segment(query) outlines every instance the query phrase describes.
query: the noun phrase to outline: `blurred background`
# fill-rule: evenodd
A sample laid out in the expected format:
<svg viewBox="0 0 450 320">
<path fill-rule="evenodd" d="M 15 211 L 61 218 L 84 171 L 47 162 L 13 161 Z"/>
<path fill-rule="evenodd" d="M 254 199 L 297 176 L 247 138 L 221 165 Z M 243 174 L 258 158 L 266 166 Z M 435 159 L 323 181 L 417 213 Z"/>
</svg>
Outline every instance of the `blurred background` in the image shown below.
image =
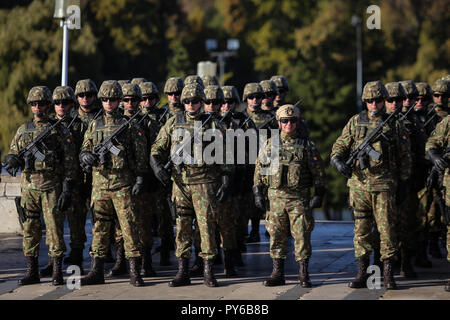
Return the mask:
<svg viewBox="0 0 450 320">
<path fill-rule="evenodd" d="M 235 85 L 241 94 L 246 83 L 269 79 L 273 75 L 286 75 L 291 89 L 286 100 L 294 102 L 301 98 L 304 114 L 311 130 L 312 139 L 317 145 L 326 164 L 328 194 L 322 212 L 324 218 L 339 220 L 345 217 L 347 210 L 347 189 L 344 178 L 328 165 L 331 146 L 350 117 L 357 112 L 357 31 L 361 31 L 360 44 L 362 59 L 362 84 L 379 79 L 385 82 L 407 80 L 432 83 L 450 72 L 450 0 L 343 1 L 253 0 L 98 0 L 92 1 L 80 0 L 81 29 L 69 30 L 68 67 L 68 85 L 74 87 L 79 79 L 92 78 L 99 88 L 102 81 L 110 79 L 121 80 L 142 77 L 154 82 L 162 93 L 166 78 L 177 76 L 184 78 L 197 72 L 198 63 L 204 61 L 216 63 L 219 78 L 219 52 L 234 52 L 224 59 L 222 78 L 224 85 Z M 0 6 L 0 146 L 3 156 L 8 152 L 10 142 L 18 127 L 31 114 L 25 100 L 30 88 L 37 85 L 46 85 L 52 90 L 61 83 L 61 66 L 63 30 L 58 19 L 54 19 L 55 0 L 1 0 Z M 365 11 L 371 4 L 380 6 L 380 29 L 369 29 L 366 24 L 371 15 Z M 239 46 L 232 42 L 230 47 L 229 39 L 237 39 Z M 359 17 L 360 23 L 355 25 L 355 17 Z"/>
</svg>

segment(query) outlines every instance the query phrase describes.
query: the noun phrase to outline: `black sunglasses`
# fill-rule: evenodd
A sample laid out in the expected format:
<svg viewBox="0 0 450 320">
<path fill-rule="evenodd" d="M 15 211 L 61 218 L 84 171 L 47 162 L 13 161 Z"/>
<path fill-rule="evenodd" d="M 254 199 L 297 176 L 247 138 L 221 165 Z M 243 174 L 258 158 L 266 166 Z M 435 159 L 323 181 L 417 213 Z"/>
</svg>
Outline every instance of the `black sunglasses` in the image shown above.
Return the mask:
<svg viewBox="0 0 450 320">
<path fill-rule="evenodd" d="M 183 100 L 183 104 L 196 104 L 200 102 L 201 100 L 197 98 L 193 98 L 195 99 L 187 99 Z"/>
<path fill-rule="evenodd" d="M 166 94 L 169 96 L 173 96 L 171 95 L 180 96 L 181 94 L 181 92 L 171 92 Z"/>
<path fill-rule="evenodd" d="M 291 123 L 297 123 L 298 119 L 297 117 L 292 117 L 294 118 L 284 118 L 280 119 L 280 122 L 284 124 L 286 124 L 290 122 Z"/>
<path fill-rule="evenodd" d="M 87 93 L 82 93 L 78 94 L 78 97 L 85 98 L 83 97 L 90 98 L 92 97 L 95 96 L 95 93 L 89 92 Z"/>
<path fill-rule="evenodd" d="M 103 102 L 107 102 L 109 101 L 111 102 L 115 102 L 119 100 L 118 98 L 101 98 L 102 103 Z"/>
<path fill-rule="evenodd" d="M 217 99 L 209 99 L 205 101 L 205 104 L 211 104 L 216 105 L 221 104 L 222 101 Z"/>
<path fill-rule="evenodd" d="M 272 92 L 267 92 L 269 93 L 265 93 L 264 96 L 266 98 L 274 98 L 276 97 L 276 93 Z"/>
<path fill-rule="evenodd" d="M 385 100 L 390 103 L 396 102 L 397 103 L 404 101 L 403 100 L 402 98 L 401 98 L 389 98 Z"/>
<path fill-rule="evenodd" d="M 57 105 L 68 105 L 74 102 L 71 100 L 54 100 L 54 104 Z"/>
<path fill-rule="evenodd" d="M 436 93 L 435 93 L 432 95 L 436 98 L 442 97 L 445 98 L 446 96 L 446 94 Z"/>
<path fill-rule="evenodd" d="M 252 100 L 255 99 L 260 99 L 262 98 L 262 94 L 251 94 L 250 96 L 249 94 L 247 98 Z"/>
<path fill-rule="evenodd" d="M 150 100 L 154 100 L 158 99 L 158 96 L 156 95 L 151 95 L 147 96 L 143 96 L 143 101 Z"/>
<path fill-rule="evenodd" d="M 381 98 L 376 98 L 372 99 L 366 99 L 365 102 L 370 104 L 374 102 L 377 103 L 379 103 L 383 101 L 383 99 Z"/>
<path fill-rule="evenodd" d="M 132 97 L 134 98 L 123 98 L 122 101 L 124 102 L 128 102 L 126 103 L 131 102 L 135 102 L 139 101 L 139 99 Z"/>
<path fill-rule="evenodd" d="M 49 104 L 49 102 L 47 101 L 34 101 L 29 103 L 31 107 L 32 106 L 45 106 Z"/>
<path fill-rule="evenodd" d="M 235 99 L 225 99 L 224 104 L 233 104 L 237 102 Z"/>
</svg>

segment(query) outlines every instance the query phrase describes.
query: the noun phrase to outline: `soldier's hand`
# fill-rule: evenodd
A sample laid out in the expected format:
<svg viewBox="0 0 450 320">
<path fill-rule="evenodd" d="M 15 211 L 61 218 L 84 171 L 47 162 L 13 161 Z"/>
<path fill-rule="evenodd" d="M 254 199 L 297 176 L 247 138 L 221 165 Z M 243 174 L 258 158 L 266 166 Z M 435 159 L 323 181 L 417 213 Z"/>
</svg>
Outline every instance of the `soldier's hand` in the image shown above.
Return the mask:
<svg viewBox="0 0 450 320">
<path fill-rule="evenodd" d="M 433 163 L 436 168 L 440 171 L 444 171 L 448 166 L 447 161 L 438 154 L 436 150 L 432 149 L 431 148 L 428 152 L 428 155 L 430 159 Z"/>
<path fill-rule="evenodd" d="M 226 198 L 228 196 L 231 183 L 231 180 L 229 176 L 228 175 L 224 175 L 223 177 L 222 175 L 222 183 L 219 189 L 216 194 L 217 201 L 219 202 L 223 202 Z"/>
<path fill-rule="evenodd" d="M 20 159 L 17 155 L 13 154 L 9 154 L 7 155 L 6 155 L 4 160 L 5 162 L 5 168 L 10 174 L 15 170 L 19 169 L 22 165 L 22 163 Z"/>
<path fill-rule="evenodd" d="M 164 167 L 161 163 L 158 157 L 152 155 L 151 157 L 150 155 L 150 165 L 157 179 L 166 187 L 170 185 L 170 175 L 169 173 Z"/>
<path fill-rule="evenodd" d="M 439 177 L 436 170 L 432 170 L 430 174 L 427 178 L 426 185 L 426 187 L 429 191 L 429 189 L 436 188 L 438 185 L 438 177 Z"/>
<path fill-rule="evenodd" d="M 352 168 L 350 167 L 338 157 L 333 157 L 335 158 L 331 159 L 331 164 L 343 175 L 347 178 L 350 179 L 352 175 Z"/>
<path fill-rule="evenodd" d="M 137 195 L 141 193 L 143 191 L 144 187 L 144 178 L 141 176 L 137 176 L 135 184 L 133 186 L 132 191 L 132 195 Z"/>
<path fill-rule="evenodd" d="M 315 194 L 309 203 L 309 207 L 312 209 L 316 208 L 320 208 L 322 206 L 323 198 L 326 192 L 326 190 L 324 186 L 319 186 L 319 185 L 315 187 Z"/>
<path fill-rule="evenodd" d="M 58 208 L 60 211 L 64 211 L 67 210 L 70 204 L 71 200 L 71 187 L 68 181 L 64 180 L 66 181 L 63 182 L 62 191 L 58 199 L 58 203 L 57 204 Z"/>
<path fill-rule="evenodd" d="M 79 158 L 81 163 L 87 166 L 92 167 L 97 162 L 97 158 L 93 153 L 86 151 L 84 151 L 80 153 Z"/>
<path fill-rule="evenodd" d="M 255 186 L 253 187 L 253 191 L 255 202 L 255 206 L 259 209 L 265 212 L 266 210 L 265 201 L 264 196 L 262 192 L 262 187 L 260 186 Z"/>
</svg>

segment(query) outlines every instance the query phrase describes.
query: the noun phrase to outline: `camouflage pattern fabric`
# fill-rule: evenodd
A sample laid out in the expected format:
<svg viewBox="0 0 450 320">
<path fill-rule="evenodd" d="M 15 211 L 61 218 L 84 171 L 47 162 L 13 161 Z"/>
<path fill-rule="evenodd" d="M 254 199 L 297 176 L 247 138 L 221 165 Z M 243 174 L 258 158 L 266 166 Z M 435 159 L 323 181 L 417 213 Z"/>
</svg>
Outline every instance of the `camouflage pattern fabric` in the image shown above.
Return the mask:
<svg viewBox="0 0 450 320">
<path fill-rule="evenodd" d="M 82 93 L 90 93 L 90 92 L 94 93 L 98 93 L 98 90 L 94 82 L 90 79 L 84 79 L 78 81 L 75 88 L 75 95 L 78 95 Z"/>
</svg>

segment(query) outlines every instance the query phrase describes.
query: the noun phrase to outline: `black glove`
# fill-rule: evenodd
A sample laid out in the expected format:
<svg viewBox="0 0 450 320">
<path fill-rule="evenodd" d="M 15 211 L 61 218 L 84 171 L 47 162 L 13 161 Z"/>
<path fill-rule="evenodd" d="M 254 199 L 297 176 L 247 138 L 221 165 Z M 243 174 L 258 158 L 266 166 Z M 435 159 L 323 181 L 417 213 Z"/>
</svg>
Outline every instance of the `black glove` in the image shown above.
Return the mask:
<svg viewBox="0 0 450 320">
<path fill-rule="evenodd" d="M 229 176 L 227 175 L 223 175 L 222 178 L 222 183 L 219 189 L 216 194 L 217 201 L 219 202 L 223 202 L 225 200 L 229 193 L 229 191 L 231 184 L 231 180 Z"/>
<path fill-rule="evenodd" d="M 97 157 L 92 153 L 87 151 L 84 151 L 80 153 L 79 157 L 80 163 L 81 161 L 82 166 L 86 166 L 91 167 L 96 164 L 97 160 Z"/>
<path fill-rule="evenodd" d="M 266 211 L 265 200 L 262 190 L 263 189 L 262 186 L 255 186 L 252 188 L 253 192 L 255 201 L 255 206 L 259 209 L 263 211 Z"/>
<path fill-rule="evenodd" d="M 347 178 L 350 179 L 352 174 L 352 168 L 347 165 L 338 157 L 335 157 L 331 159 L 330 163 L 343 175 Z"/>
<path fill-rule="evenodd" d="M 59 210 L 62 211 L 63 211 L 67 210 L 70 204 L 71 200 L 71 190 L 72 192 L 71 184 L 66 180 L 65 179 L 62 185 L 62 191 L 59 197 L 57 205 Z"/>
<path fill-rule="evenodd" d="M 150 165 L 154 173 L 157 178 L 164 186 L 168 186 L 170 183 L 170 175 L 168 171 L 166 170 L 158 158 L 154 156 L 150 156 Z"/>
<path fill-rule="evenodd" d="M 428 177 L 427 178 L 426 183 L 426 187 L 428 190 L 433 188 L 437 188 L 438 186 L 439 175 L 437 171 L 432 169 Z"/>
<path fill-rule="evenodd" d="M 430 159 L 433 163 L 436 168 L 440 171 L 444 171 L 448 166 L 447 161 L 438 154 L 436 150 L 432 149 L 431 148 L 428 152 L 428 155 Z"/>
<path fill-rule="evenodd" d="M 315 189 L 315 194 L 309 203 L 309 207 L 312 209 L 315 208 L 319 208 L 322 206 L 323 198 L 326 192 L 326 191 L 325 187 L 321 186 L 316 186 Z"/>
<path fill-rule="evenodd" d="M 137 175 L 135 184 L 133 186 L 132 191 L 132 195 L 137 195 L 142 192 L 142 191 L 144 188 L 144 178 L 142 176 L 138 176 Z"/>
<path fill-rule="evenodd" d="M 10 154 L 6 155 L 4 160 L 5 164 L 5 168 L 10 175 L 13 175 L 13 171 L 14 172 L 20 168 L 22 167 L 22 162 L 18 156 L 14 154 Z"/>
</svg>

